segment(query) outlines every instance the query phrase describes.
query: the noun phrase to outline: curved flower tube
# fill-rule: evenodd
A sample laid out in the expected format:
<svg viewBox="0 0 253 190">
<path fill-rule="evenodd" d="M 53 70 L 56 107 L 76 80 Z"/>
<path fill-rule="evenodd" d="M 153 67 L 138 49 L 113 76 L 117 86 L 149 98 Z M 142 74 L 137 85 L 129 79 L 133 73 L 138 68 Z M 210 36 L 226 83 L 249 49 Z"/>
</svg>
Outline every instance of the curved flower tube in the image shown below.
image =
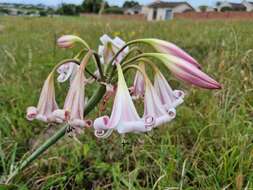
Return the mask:
<svg viewBox="0 0 253 190">
<path fill-rule="evenodd" d="M 119 64 L 115 64 L 117 65 L 118 75 L 118 85 L 115 98 L 113 105 L 112 112 L 110 117 L 106 116 L 101 116 L 103 117 L 97 118 L 94 122 L 95 133 L 99 138 L 98 134 L 102 133 L 103 135 L 105 130 L 109 130 L 109 132 L 112 130 L 116 130 L 121 134 L 133 132 L 137 133 L 142 132 L 146 132 L 151 130 L 153 125 L 153 121 L 148 118 L 149 119 L 141 119 L 138 114 L 133 103 L 126 84 L 121 67 Z"/>
<path fill-rule="evenodd" d="M 172 108 L 165 109 L 160 100 L 153 86 L 149 80 L 150 79 L 146 78 L 145 92 L 144 103 L 144 113 L 143 118 L 148 118 L 151 120 L 152 117 L 154 121 L 154 127 L 157 127 L 161 125 L 169 122 L 173 119 L 174 119 L 176 115 L 176 111 L 175 109 L 171 107 Z"/>
<path fill-rule="evenodd" d="M 182 80 L 199 87 L 209 89 L 221 89 L 221 85 L 216 81 L 200 70 L 199 69 L 188 62 L 178 57 L 171 55 L 159 53 L 145 53 L 137 57 L 140 57 L 138 58 L 147 57 L 151 57 L 159 59 L 178 79 Z"/>
<path fill-rule="evenodd" d="M 37 107 L 32 107 L 32 106 L 27 108 L 27 113 L 26 118 L 30 121 L 34 120 L 35 119 L 45 122 L 55 122 L 62 123 L 62 120 L 54 117 L 53 114 L 54 111 L 58 109 L 58 106 L 55 99 L 55 95 L 54 78 L 54 72 L 55 71 L 51 72 L 44 83 L 39 100 Z"/>
<path fill-rule="evenodd" d="M 154 87 L 159 97 L 161 102 L 165 108 L 167 110 L 171 108 L 176 108 L 176 107 L 184 102 L 184 92 L 179 90 L 175 90 L 173 91 L 171 87 L 165 78 L 159 70 L 157 70 L 155 71 L 154 82 Z"/>
<path fill-rule="evenodd" d="M 176 110 L 172 107 L 165 109 L 154 87 L 148 77 L 145 71 L 145 67 L 144 64 L 140 64 L 141 66 L 139 68 L 143 77 L 143 79 L 145 83 L 145 87 L 144 104 L 144 113 L 143 118 L 147 119 L 145 120 L 153 121 L 154 125 L 154 127 L 157 127 L 161 125 L 169 122 L 176 117 Z M 155 71 L 158 70 L 154 65 L 151 65 Z M 139 67 L 133 66 L 131 66 L 137 68 Z"/>
<path fill-rule="evenodd" d="M 147 59 L 142 59 L 143 64 L 139 64 L 139 66 L 144 72 L 145 70 L 144 63 L 145 63 L 149 64 L 152 68 L 155 74 L 154 75 L 154 85 L 156 92 L 159 97 L 161 102 L 167 110 L 171 108 L 175 108 L 179 105 L 183 103 L 184 93 L 184 92 L 179 90 L 175 90 L 173 91 L 172 89 L 165 78 L 160 71 L 155 65 L 154 63 Z M 144 97 L 145 91 L 145 83 L 143 75 L 140 71 L 137 70 L 133 86 L 130 89 L 131 95 L 133 99 L 137 99 L 141 97 Z"/>
<path fill-rule="evenodd" d="M 56 110 L 53 114 L 55 117 L 65 121 L 69 123 L 69 125 L 73 127 L 78 127 L 75 129 L 86 127 L 90 127 L 93 123 L 89 120 L 84 120 L 84 116 L 85 94 L 85 83 L 86 79 L 84 75 L 84 70 L 92 54 L 90 51 L 85 57 L 80 66 L 71 84 L 70 83 L 70 88 L 66 97 L 64 105 L 63 110 Z"/>
<path fill-rule="evenodd" d="M 146 39 L 140 39 L 133 41 L 136 42 L 141 42 L 146 43 L 154 47 L 157 51 L 161 53 L 173 55 L 182 59 L 183 59 L 189 63 L 197 67 L 197 68 L 201 68 L 201 66 L 196 60 L 183 50 L 174 44 L 173 43 L 162 40 L 150 38 Z"/>
<path fill-rule="evenodd" d="M 137 70 L 135 76 L 133 85 L 130 89 L 131 95 L 133 99 L 138 99 L 142 97 L 144 97 L 145 91 L 145 83 L 143 75 L 140 71 Z M 139 67 L 143 68 L 143 64 L 140 64 Z"/>
<path fill-rule="evenodd" d="M 110 63 L 110 62 L 114 56 L 122 47 L 126 45 L 126 44 L 123 40 L 118 37 L 116 37 L 113 39 L 111 39 L 108 35 L 104 34 L 100 39 L 103 45 L 100 45 L 98 49 L 98 53 L 101 57 L 101 63 L 106 64 Z M 127 53 L 128 53 L 129 49 L 127 46 L 117 57 L 118 58 L 114 61 L 116 62 L 120 62 Z"/>
</svg>

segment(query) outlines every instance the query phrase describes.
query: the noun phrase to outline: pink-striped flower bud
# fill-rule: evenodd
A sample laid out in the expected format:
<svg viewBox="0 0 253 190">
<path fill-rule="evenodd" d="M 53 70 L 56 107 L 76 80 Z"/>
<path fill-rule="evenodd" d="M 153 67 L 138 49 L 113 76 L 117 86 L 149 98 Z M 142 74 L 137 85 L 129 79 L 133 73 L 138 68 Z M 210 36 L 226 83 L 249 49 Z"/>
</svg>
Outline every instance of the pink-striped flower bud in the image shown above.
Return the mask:
<svg viewBox="0 0 253 190">
<path fill-rule="evenodd" d="M 76 42 L 78 42 L 82 43 L 83 41 L 82 39 L 77 36 L 73 35 L 64 35 L 60 37 L 57 41 L 57 45 L 61 48 L 72 48 Z"/>
<path fill-rule="evenodd" d="M 183 50 L 174 44 L 173 43 L 162 40 L 149 38 L 148 39 L 144 39 L 136 40 L 136 42 L 142 42 L 148 44 L 152 46 L 160 53 L 169 54 L 169 55 L 173 55 L 182 59 L 183 59 L 189 63 L 197 67 L 197 68 L 201 68 L 201 65 L 191 56 Z"/>
<path fill-rule="evenodd" d="M 150 57 L 154 57 L 162 61 L 164 64 L 177 78 L 182 80 L 199 87 L 209 89 L 221 89 L 221 85 L 216 81 L 206 74 L 185 60 L 175 56 L 167 54 L 155 53 L 146 53 L 142 56 Z"/>
</svg>

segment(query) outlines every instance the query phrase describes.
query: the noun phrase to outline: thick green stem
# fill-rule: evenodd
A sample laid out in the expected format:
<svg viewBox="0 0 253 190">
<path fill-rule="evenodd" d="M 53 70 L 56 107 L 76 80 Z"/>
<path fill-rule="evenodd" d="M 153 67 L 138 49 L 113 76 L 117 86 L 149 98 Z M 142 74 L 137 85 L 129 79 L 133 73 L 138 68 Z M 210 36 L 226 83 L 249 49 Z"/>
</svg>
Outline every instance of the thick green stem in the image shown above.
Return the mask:
<svg viewBox="0 0 253 190">
<path fill-rule="evenodd" d="M 84 115 L 87 115 L 99 102 L 103 97 L 106 91 L 106 89 L 105 85 L 100 85 L 96 91 L 87 104 L 84 111 Z"/>
<path fill-rule="evenodd" d="M 65 135 L 68 125 L 66 125 L 63 127 L 56 133 L 43 144 L 35 151 L 25 160 L 18 166 L 17 167 L 10 175 L 7 180 L 6 183 L 7 184 L 21 171 L 37 158 L 39 158 L 37 157 L 46 151 L 46 150 L 54 144 Z"/>
</svg>

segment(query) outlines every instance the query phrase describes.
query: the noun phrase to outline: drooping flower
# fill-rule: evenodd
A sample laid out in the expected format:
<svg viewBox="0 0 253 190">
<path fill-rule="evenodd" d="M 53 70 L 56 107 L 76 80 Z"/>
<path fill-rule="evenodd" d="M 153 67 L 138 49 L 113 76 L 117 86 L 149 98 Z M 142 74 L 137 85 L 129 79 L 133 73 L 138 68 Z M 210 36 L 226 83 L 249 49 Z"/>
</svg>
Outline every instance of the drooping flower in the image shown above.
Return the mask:
<svg viewBox="0 0 253 190">
<path fill-rule="evenodd" d="M 199 87 L 209 89 L 221 89 L 221 85 L 216 81 L 200 70 L 199 69 L 183 59 L 180 58 L 172 55 L 157 53 L 146 53 L 142 55 L 148 57 L 154 57 L 162 61 L 164 64 L 177 78 L 182 80 Z"/>
<path fill-rule="evenodd" d="M 183 91 L 179 90 L 175 90 L 173 91 L 171 87 L 165 78 L 159 70 L 157 70 L 155 71 L 154 82 L 154 87 L 159 97 L 162 104 L 167 110 L 171 108 L 175 108 L 179 105 L 183 103 L 184 93 Z"/>
<path fill-rule="evenodd" d="M 102 41 L 102 45 L 100 45 L 98 49 L 98 53 L 101 57 L 101 63 L 106 64 L 110 62 L 115 54 L 124 46 L 127 44 L 124 41 L 118 37 L 116 37 L 113 39 L 111 39 L 108 35 L 104 34 L 100 39 L 101 43 Z M 129 49 L 127 46 L 117 57 L 115 61 L 116 62 L 120 62 L 127 53 L 128 53 Z"/>
<path fill-rule="evenodd" d="M 153 125 L 153 120 L 149 118 L 147 119 L 141 119 L 138 114 L 132 100 L 130 95 L 124 78 L 123 73 L 119 64 L 115 64 L 117 65 L 118 73 L 118 83 L 117 90 L 115 98 L 113 105 L 112 112 L 110 117 L 106 116 L 101 116 L 103 117 L 97 118 L 94 122 L 95 134 L 98 134 L 106 130 L 116 130 L 121 134 L 132 132 L 146 132 L 151 130 Z"/>
<path fill-rule="evenodd" d="M 72 48 L 76 42 L 83 43 L 85 42 L 79 37 L 74 35 L 64 35 L 60 37 L 57 41 L 57 45 L 61 48 Z"/>
<path fill-rule="evenodd" d="M 79 67 L 76 63 L 72 62 L 69 62 L 64 64 L 59 67 L 58 67 L 57 71 L 59 74 L 58 78 L 57 79 L 58 82 L 62 83 L 69 79 L 70 77 L 70 81 L 72 81 Z"/>
<path fill-rule="evenodd" d="M 173 119 L 174 119 L 176 115 L 176 111 L 173 107 L 166 109 L 165 108 L 162 104 L 153 86 L 149 80 L 149 79 L 146 78 L 145 82 L 146 82 L 145 88 L 144 107 L 144 113 L 143 118 L 152 118 L 154 123 L 154 127 L 157 127 L 161 125 L 169 122 Z"/>
<path fill-rule="evenodd" d="M 131 95 L 133 99 L 138 99 L 142 97 L 144 97 L 145 89 L 145 83 L 143 75 L 140 71 L 137 70 L 135 76 L 133 85 L 130 89 Z M 138 65 L 141 67 L 142 67 L 143 64 Z"/>
<path fill-rule="evenodd" d="M 85 83 L 86 77 L 85 79 L 84 71 L 85 67 L 88 62 L 91 55 L 90 51 L 85 57 L 80 66 L 73 80 L 70 85 L 70 88 L 66 97 L 64 105 L 63 110 L 56 110 L 53 114 L 54 116 L 63 120 L 69 123 L 70 126 L 79 128 L 86 127 L 90 127 L 93 123 L 89 120 L 84 120 L 84 116 L 85 96 Z"/>
<path fill-rule="evenodd" d="M 56 122 L 60 123 L 63 121 L 60 119 L 56 119 L 53 115 L 52 113 L 59 108 L 56 102 L 55 97 L 54 76 L 53 72 L 49 74 L 49 75 L 44 83 L 39 100 L 37 107 L 28 107 L 27 109 L 27 113 L 26 118 L 31 121 L 35 119 L 40 120 L 44 122 Z"/>
<path fill-rule="evenodd" d="M 196 60 L 183 50 L 174 44 L 170 42 L 168 42 L 163 40 L 155 39 L 149 38 L 151 39 L 143 39 L 137 40 L 135 41 L 143 42 L 149 44 L 155 48 L 158 52 L 166 54 L 170 54 L 185 60 L 186 61 L 191 64 L 197 67 L 197 68 L 201 68 L 201 66 Z"/>
</svg>

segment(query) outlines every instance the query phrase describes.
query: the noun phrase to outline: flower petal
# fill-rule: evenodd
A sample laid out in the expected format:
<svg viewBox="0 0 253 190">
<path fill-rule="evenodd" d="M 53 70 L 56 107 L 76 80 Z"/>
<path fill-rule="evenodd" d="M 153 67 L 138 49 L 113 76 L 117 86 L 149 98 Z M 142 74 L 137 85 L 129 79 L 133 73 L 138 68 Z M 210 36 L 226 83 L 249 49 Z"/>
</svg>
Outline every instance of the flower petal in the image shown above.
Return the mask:
<svg viewBox="0 0 253 190">
<path fill-rule="evenodd" d="M 70 112 L 66 110 L 58 109 L 54 111 L 52 115 L 56 118 L 60 120 L 65 121 L 69 120 L 70 116 Z"/>
<path fill-rule="evenodd" d="M 62 83 L 69 79 L 71 77 L 73 80 L 73 77 L 76 73 L 76 71 L 79 66 L 77 65 L 73 62 L 69 62 L 69 63 L 64 64 L 60 66 L 57 70 L 58 73 L 60 74 L 57 79 L 58 82 Z"/>
<path fill-rule="evenodd" d="M 120 122 L 117 128 L 117 130 L 119 134 L 123 134 L 132 132 L 136 133 L 145 132 L 151 131 L 152 127 L 147 126 L 143 120 L 139 120 L 137 121 L 132 121 L 121 123 Z"/>
<path fill-rule="evenodd" d="M 140 71 L 136 71 L 136 73 L 132 89 L 131 90 L 131 94 L 133 98 L 134 99 L 138 99 L 142 97 L 144 97 L 145 89 L 145 83 L 143 75 Z"/>
<path fill-rule="evenodd" d="M 161 53 L 173 55 L 182 59 L 183 59 L 194 66 L 198 68 L 201 68 L 201 66 L 196 60 L 183 50 L 174 44 L 170 42 L 165 41 L 163 40 L 155 39 L 149 38 L 151 39 L 141 39 L 136 41 L 138 41 L 150 44 L 152 46 L 159 52 Z"/>
<path fill-rule="evenodd" d="M 123 40 L 118 37 L 112 39 L 107 35 L 103 35 L 100 39 L 101 43 L 102 41 L 103 46 L 99 46 L 98 53 L 99 54 L 101 58 L 101 62 L 102 64 L 106 64 L 109 63 L 119 50 L 126 44 Z M 127 46 L 116 58 L 114 63 L 112 64 L 118 63 L 123 59 L 125 55 L 129 50 L 129 49 Z"/>
<path fill-rule="evenodd" d="M 94 123 L 94 128 L 98 131 L 96 132 L 101 132 L 104 134 L 103 130 L 107 130 L 112 129 L 118 130 L 119 133 L 124 133 L 138 131 L 146 131 L 144 121 L 141 121 L 141 119 L 138 114 L 133 103 L 126 84 L 121 67 L 117 63 L 118 77 L 118 82 L 116 94 L 113 105 L 112 112 L 110 118 L 108 116 L 104 116 L 96 119 Z M 98 133 L 97 136 L 99 136 Z"/>
<path fill-rule="evenodd" d="M 145 95 L 144 102 L 144 113 L 143 117 L 146 118 L 150 116 L 154 118 L 154 127 L 157 127 L 165 123 L 167 123 L 171 121 L 171 120 L 175 118 L 176 112 L 174 108 L 172 109 L 165 109 L 167 108 L 163 106 L 155 90 L 150 81 L 146 81 Z"/>
<path fill-rule="evenodd" d="M 182 80 L 202 88 L 211 89 L 220 89 L 221 85 L 213 79 L 193 65 L 186 61 L 180 58 L 176 57 L 172 55 L 157 53 L 146 53 L 145 56 L 150 57 L 155 57 L 162 61 L 169 70 L 178 78 Z"/>
<path fill-rule="evenodd" d="M 85 127 L 91 127 L 92 123 L 90 120 L 85 121 L 87 120 L 76 119 L 72 119 L 74 120 L 70 120 L 69 123 L 71 126 L 76 127 L 84 128 Z"/>
<path fill-rule="evenodd" d="M 27 120 L 31 121 L 35 119 L 37 115 L 38 114 L 37 109 L 36 107 L 31 107 L 33 106 L 27 108 L 27 112 L 26 116 Z"/>
<path fill-rule="evenodd" d="M 103 45 L 107 44 L 107 43 L 112 41 L 112 39 L 106 34 L 104 34 L 104 35 L 100 37 L 100 41 L 101 41 Z"/>
<path fill-rule="evenodd" d="M 183 103 L 184 92 L 176 90 L 174 92 L 172 89 L 165 78 L 160 71 L 156 71 L 156 73 L 154 79 L 154 87 L 159 97 L 162 104 L 165 105 L 166 105 L 167 110 L 169 108 L 175 108 L 179 105 Z"/>
<path fill-rule="evenodd" d="M 46 81 L 45 82 L 42 89 L 40 97 L 37 108 L 38 109 L 38 113 L 46 116 L 50 115 L 54 110 L 58 109 L 58 106 L 55 100 L 55 90 L 54 86 L 53 75 L 50 74 Z"/>
</svg>

